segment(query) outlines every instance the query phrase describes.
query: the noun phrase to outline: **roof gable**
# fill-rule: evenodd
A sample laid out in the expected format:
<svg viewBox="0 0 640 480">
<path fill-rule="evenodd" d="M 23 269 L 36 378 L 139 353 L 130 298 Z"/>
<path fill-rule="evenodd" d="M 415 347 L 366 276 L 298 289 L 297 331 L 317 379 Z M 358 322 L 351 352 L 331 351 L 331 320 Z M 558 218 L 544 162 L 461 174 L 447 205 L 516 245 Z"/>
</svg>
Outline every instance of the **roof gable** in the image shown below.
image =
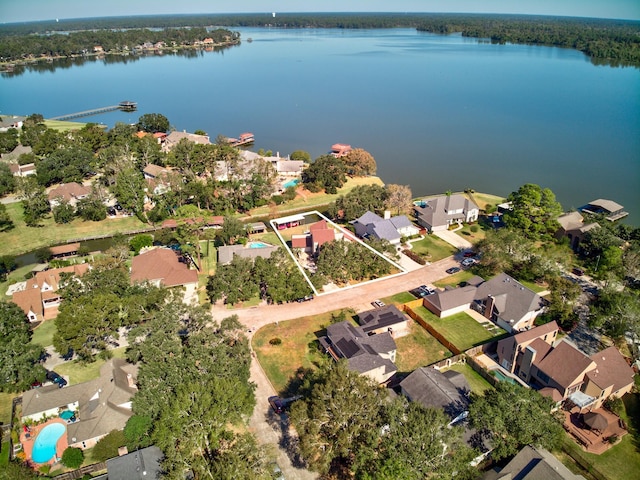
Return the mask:
<svg viewBox="0 0 640 480">
<path fill-rule="evenodd" d="M 588 378 L 603 390 L 613 385 L 612 391 L 614 392 L 633 383 L 634 371 L 627 363 L 616 347 L 612 346 L 602 351 L 594 354 L 589 358 L 596 363 L 596 368 L 587 373 Z"/>
<path fill-rule="evenodd" d="M 169 287 L 193 283 L 197 283 L 198 279 L 196 270 L 190 270 L 186 263 L 180 261 L 180 255 L 176 252 L 167 248 L 156 248 L 141 254 L 133 258 L 131 269 L 131 282 L 157 281 L 159 280 L 164 286 Z"/>
</svg>

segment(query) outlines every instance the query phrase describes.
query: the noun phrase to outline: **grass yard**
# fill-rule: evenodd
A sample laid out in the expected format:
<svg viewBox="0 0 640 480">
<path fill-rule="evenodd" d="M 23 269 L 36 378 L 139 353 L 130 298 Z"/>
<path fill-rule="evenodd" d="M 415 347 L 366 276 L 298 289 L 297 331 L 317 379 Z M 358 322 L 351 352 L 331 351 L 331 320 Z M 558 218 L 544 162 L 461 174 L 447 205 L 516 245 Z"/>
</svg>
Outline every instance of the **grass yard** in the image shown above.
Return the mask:
<svg viewBox="0 0 640 480">
<path fill-rule="evenodd" d="M 473 244 L 474 244 L 482 240 L 486 237 L 486 231 L 489 230 L 485 225 L 477 223 L 473 224 L 474 225 L 465 224 L 462 229 L 456 231 L 455 233 Z M 477 231 L 473 232 L 471 229 L 472 226 L 477 227 Z"/>
<path fill-rule="evenodd" d="M 72 385 L 92 380 L 99 377 L 99 370 L 106 362 L 103 360 L 98 358 L 93 363 L 85 364 L 81 363 L 76 360 L 64 363 L 56 367 L 55 370 L 58 374 L 69 377 L 69 385 Z M 125 353 L 126 347 L 121 347 L 110 351 L 113 353 L 113 358 L 125 358 Z"/>
<path fill-rule="evenodd" d="M 31 343 L 39 345 L 44 348 L 53 344 L 53 337 L 56 331 L 55 321 L 52 319 L 44 322 L 37 326 L 33 331 Z"/>
<path fill-rule="evenodd" d="M 485 193 L 474 192 L 473 197 L 481 210 L 485 209 L 487 205 L 495 206 L 506 201 L 507 200 L 503 197 Z"/>
<path fill-rule="evenodd" d="M 261 365 L 276 391 L 284 393 L 289 381 L 300 367 L 309 368 L 314 368 L 330 359 L 320 351 L 317 339 L 325 334 L 326 326 L 330 324 L 332 313 L 341 313 L 337 311 L 314 316 L 300 318 L 268 325 L 257 331 L 252 339 L 252 346 Z M 277 337 L 283 342 L 279 345 L 271 345 L 269 341 Z M 351 315 L 347 311 L 347 319 Z"/>
<path fill-rule="evenodd" d="M 521 281 L 519 280 L 520 283 L 531 290 L 538 294 L 543 291 L 547 290 L 547 287 L 543 285 L 540 285 L 534 282 L 525 281 Z"/>
<path fill-rule="evenodd" d="M 0 392 L 0 423 L 5 424 L 9 424 L 11 420 L 11 411 L 13 399 L 21 394 L 15 393 L 10 393 Z"/>
<path fill-rule="evenodd" d="M 386 304 L 393 304 L 400 305 L 417 299 L 410 292 L 401 292 L 392 296 L 381 298 L 382 301 Z"/>
<path fill-rule="evenodd" d="M 413 252 L 424 257 L 424 258 L 430 262 L 434 262 L 453 255 L 457 250 L 457 249 L 434 235 L 427 235 L 422 239 L 411 243 Z"/>
<path fill-rule="evenodd" d="M 47 120 L 45 119 L 44 123 L 47 128 L 63 132 L 74 130 L 78 130 L 84 127 L 88 123 L 82 122 L 65 121 L 57 120 Z"/>
<path fill-rule="evenodd" d="M 441 344 L 423 328 L 413 320 L 409 320 L 410 333 L 395 340 L 397 346 L 396 363 L 399 372 L 404 372 L 409 373 L 420 367 L 426 366 L 451 356 L 453 354 Z"/>
<path fill-rule="evenodd" d="M 434 283 L 435 287 L 444 288 L 447 286 L 455 286 L 470 279 L 470 278 L 474 276 L 473 272 L 470 270 L 462 270 L 459 272 L 448 276 Z"/>
<path fill-rule="evenodd" d="M 214 241 L 210 240 L 206 240 L 204 241 L 200 241 L 202 272 L 200 272 L 204 275 L 211 275 L 215 274 L 217 263 L 217 250 L 214 245 Z"/>
<path fill-rule="evenodd" d="M 420 306 L 414 310 L 419 315 L 430 325 L 446 338 L 450 342 L 462 351 L 464 351 L 474 346 L 483 344 L 496 337 L 507 333 L 501 329 L 492 329 L 493 333 L 479 323 L 474 319 L 464 312 L 458 313 L 443 319 L 439 318 L 424 307 Z"/>
<path fill-rule="evenodd" d="M 33 268 L 34 268 L 35 264 L 31 264 L 20 267 L 13 271 L 9 273 L 5 282 L 0 283 L 0 298 L 9 299 L 6 295 L 9 286 L 16 283 L 21 282 L 26 280 L 26 275 L 30 273 Z M 0 234 L 0 239 L 2 238 L 2 234 Z"/>
<path fill-rule="evenodd" d="M 483 394 L 487 390 L 493 388 L 490 383 L 485 380 L 482 376 L 475 371 L 473 369 L 469 364 L 465 363 L 461 364 L 455 364 L 448 368 L 440 370 L 443 372 L 447 370 L 453 370 L 463 374 L 470 386 L 472 391 L 477 394 Z"/>
<path fill-rule="evenodd" d="M 23 219 L 23 211 L 21 202 L 6 204 L 7 211 L 15 226 L 10 230 L 0 233 L 0 242 L 3 246 L 3 255 L 15 255 L 35 250 L 41 247 L 56 245 L 69 240 L 102 235 L 129 232 L 149 226 L 139 221 L 135 216 L 111 219 L 108 218 L 100 222 L 92 222 L 76 219 L 72 222 L 64 225 L 55 223 L 51 214 L 41 221 L 41 226 L 35 227 L 27 227 Z"/>
<path fill-rule="evenodd" d="M 291 211 L 305 209 L 313 210 L 320 206 L 327 205 L 336 200 L 339 196 L 347 194 L 357 186 L 362 185 L 384 185 L 384 183 L 379 177 L 373 176 L 348 178 L 344 186 L 338 190 L 337 194 L 326 194 L 323 192 L 313 193 L 298 187 L 298 196 L 292 201 L 281 205 L 277 207 L 278 216 L 284 216 L 286 211 Z M 274 212 L 272 206 L 266 205 L 250 211 L 250 216 L 263 216 L 267 215 L 272 216 Z"/>
</svg>

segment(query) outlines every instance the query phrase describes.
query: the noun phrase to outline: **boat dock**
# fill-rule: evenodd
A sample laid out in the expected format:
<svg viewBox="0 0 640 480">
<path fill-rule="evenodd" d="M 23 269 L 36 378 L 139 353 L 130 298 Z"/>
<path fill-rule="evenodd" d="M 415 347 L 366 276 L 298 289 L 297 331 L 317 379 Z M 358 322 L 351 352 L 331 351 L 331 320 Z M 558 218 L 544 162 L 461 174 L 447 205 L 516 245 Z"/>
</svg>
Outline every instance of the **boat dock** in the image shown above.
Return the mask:
<svg viewBox="0 0 640 480">
<path fill-rule="evenodd" d="M 109 112 L 117 110 L 127 111 L 128 112 L 137 110 L 137 103 L 129 101 L 121 101 L 118 105 L 114 105 L 78 112 L 72 113 L 50 118 L 50 120 L 67 120 Z"/>
</svg>

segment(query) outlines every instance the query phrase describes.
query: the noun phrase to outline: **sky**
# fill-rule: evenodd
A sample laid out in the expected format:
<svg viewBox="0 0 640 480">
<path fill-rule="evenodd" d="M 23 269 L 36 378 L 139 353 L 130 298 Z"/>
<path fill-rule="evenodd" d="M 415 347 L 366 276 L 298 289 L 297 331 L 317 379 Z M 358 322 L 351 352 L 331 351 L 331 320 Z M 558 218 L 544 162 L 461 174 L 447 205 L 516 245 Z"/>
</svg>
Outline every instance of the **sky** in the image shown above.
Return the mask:
<svg viewBox="0 0 640 480">
<path fill-rule="evenodd" d="M 0 0 L 0 23 L 75 18 L 163 14 L 212 13 L 335 12 L 440 12 L 530 14 L 640 20 L 640 0 L 177 0 Z"/>
</svg>

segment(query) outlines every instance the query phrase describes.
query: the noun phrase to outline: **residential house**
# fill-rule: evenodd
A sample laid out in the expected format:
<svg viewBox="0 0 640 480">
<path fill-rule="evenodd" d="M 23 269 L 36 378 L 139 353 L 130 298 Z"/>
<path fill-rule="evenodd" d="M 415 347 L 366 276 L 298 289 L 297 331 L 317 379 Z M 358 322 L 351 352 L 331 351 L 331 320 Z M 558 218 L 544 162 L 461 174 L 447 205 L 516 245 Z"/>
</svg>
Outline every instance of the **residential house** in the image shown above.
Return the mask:
<svg viewBox="0 0 640 480">
<path fill-rule="evenodd" d="M 531 350 L 537 351 L 552 347 L 556 339 L 559 328 L 556 322 L 552 321 L 543 325 L 521 332 L 498 341 L 497 346 L 498 363 L 506 370 L 519 376 L 525 380 L 529 377 L 529 373 L 526 369 L 522 371 L 523 363 L 523 359 L 531 354 Z M 545 343 L 548 347 L 541 346 L 539 342 Z"/>
<path fill-rule="evenodd" d="M 254 259 L 258 257 L 269 258 L 273 252 L 277 250 L 277 246 L 270 245 L 262 246 L 258 248 L 253 248 L 249 245 L 238 244 L 234 245 L 222 246 L 218 247 L 218 265 L 226 265 L 232 262 L 235 255 L 244 258 L 249 258 Z"/>
<path fill-rule="evenodd" d="M 32 153 L 32 146 L 25 146 L 19 143 L 11 152 L 7 153 L 0 154 L 0 160 L 10 163 L 18 163 L 19 157 L 24 154 L 28 154 Z"/>
<path fill-rule="evenodd" d="M 143 175 L 147 185 L 146 192 L 151 195 L 162 195 L 171 190 L 170 180 L 170 176 L 172 173 L 169 169 L 153 164 L 148 164 L 143 170 Z"/>
<path fill-rule="evenodd" d="M 315 253 L 322 245 L 335 240 L 340 240 L 345 237 L 341 232 L 337 232 L 329 226 L 327 221 L 323 219 L 310 225 L 309 231 L 303 234 L 293 234 L 291 240 L 291 247 L 302 249 L 309 253 Z"/>
<path fill-rule="evenodd" d="M 357 235 L 363 238 L 371 236 L 380 239 L 384 239 L 395 245 L 399 244 L 402 237 L 407 237 L 419 234 L 420 229 L 417 227 L 404 215 L 391 217 L 389 210 L 384 212 L 384 219 L 372 212 L 367 211 L 360 217 L 350 223 L 354 226 Z"/>
<path fill-rule="evenodd" d="M 417 223 L 425 228 L 430 232 L 446 230 L 452 225 L 456 224 L 469 223 L 477 221 L 479 213 L 479 207 L 471 200 L 465 196 L 460 194 L 453 194 L 433 198 L 423 201 L 418 204 L 414 205 L 414 213 Z"/>
<path fill-rule="evenodd" d="M 18 129 L 22 128 L 24 120 L 27 118 L 23 116 L 8 116 L 2 115 L 0 118 L 0 132 L 5 132 L 11 129 Z"/>
<path fill-rule="evenodd" d="M 13 293 L 12 297 L 12 301 L 22 309 L 30 322 L 38 322 L 51 319 L 56 317 L 61 300 L 61 296 L 57 292 L 62 286 L 62 274 L 68 274 L 79 277 L 85 274 L 90 268 L 88 264 L 80 264 L 66 267 L 47 270 L 39 272 L 24 283 L 24 288 Z"/>
<path fill-rule="evenodd" d="M 53 208 L 63 203 L 67 203 L 76 208 L 78 201 L 79 201 L 87 197 L 91 192 L 91 188 L 87 187 L 76 182 L 71 182 L 66 184 L 62 184 L 56 188 L 49 190 L 48 197 L 51 208 Z"/>
<path fill-rule="evenodd" d="M 623 206 L 611 200 L 605 199 L 597 199 L 581 207 L 578 210 L 583 213 L 590 214 L 598 214 L 605 215 L 605 218 L 610 221 L 616 221 L 627 216 L 628 212 L 625 211 Z"/>
<path fill-rule="evenodd" d="M 330 154 L 335 157 L 338 158 L 343 157 L 347 155 L 351 152 L 352 148 L 351 145 L 346 144 L 336 143 L 331 146 L 331 149 Z"/>
<path fill-rule="evenodd" d="M 306 165 L 304 161 L 292 160 L 287 156 L 286 158 L 280 157 L 279 152 L 277 152 L 275 156 L 264 156 L 248 150 L 242 150 L 238 153 L 242 159 L 248 162 L 254 162 L 261 160 L 271 164 L 278 175 L 293 177 L 299 176 L 302 172 Z"/>
<path fill-rule="evenodd" d="M 174 146 L 178 144 L 181 140 L 185 139 L 194 143 L 207 145 L 211 144 L 209 137 L 205 135 L 198 135 L 185 132 L 187 131 L 180 132 L 174 131 L 169 133 L 165 138 L 161 138 L 162 151 L 167 152 L 171 151 Z"/>
<path fill-rule="evenodd" d="M 157 446 L 151 446 L 128 453 L 106 460 L 107 476 L 109 480 L 157 480 L 162 478 L 162 470 L 161 463 L 164 457 L 162 452 Z"/>
<path fill-rule="evenodd" d="M 394 305 L 389 305 L 381 308 L 377 308 L 363 312 L 358 315 L 358 322 L 362 329 L 367 335 L 380 334 L 388 331 L 394 339 L 399 338 L 409 333 L 408 317 Z"/>
<path fill-rule="evenodd" d="M 424 297 L 423 306 L 439 317 L 443 318 L 463 311 L 472 308 L 507 331 L 514 332 L 525 330 L 531 328 L 535 319 L 544 309 L 545 302 L 540 296 L 505 273 L 501 273 L 487 282 L 479 277 L 471 278 L 466 286 L 453 289 L 446 289 Z"/>
<path fill-rule="evenodd" d="M 423 367 L 417 369 L 399 383 L 401 391 L 410 401 L 417 402 L 428 408 L 434 408 L 443 409 L 453 421 L 468 410 L 469 400 L 468 396 L 471 390 L 469 384 L 461 373 L 450 370 L 443 373 L 431 367 Z"/>
<path fill-rule="evenodd" d="M 168 248 L 153 248 L 137 256 L 133 257 L 131 267 L 131 279 L 132 283 L 139 283 L 148 282 L 157 286 L 162 286 L 170 288 L 180 286 L 185 287 L 185 301 L 195 298 L 198 284 L 198 276 L 197 271 L 189 268 L 189 264 L 180 253 Z"/>
<path fill-rule="evenodd" d="M 531 446 L 525 446 L 520 451 L 511 461 L 501 468 L 497 467 L 487 472 L 482 476 L 482 480 L 505 480 L 509 479 L 518 480 L 585 480 L 583 476 L 574 474 L 566 467 L 552 454 L 548 451 L 539 447 Z"/>
<path fill-rule="evenodd" d="M 594 222 L 585 224 L 583 216 L 578 211 L 565 213 L 556 219 L 560 225 L 560 227 L 556 233 L 556 238 L 561 239 L 559 238 L 567 237 L 570 243 L 570 247 L 574 250 L 578 250 L 580 244 L 583 240 L 586 233 L 594 228 L 600 228 L 599 224 Z"/>
<path fill-rule="evenodd" d="M 396 373 L 397 369 L 394 363 L 396 355 L 396 344 L 389 332 L 371 335 L 366 334 L 361 327 L 355 327 L 348 320 L 327 326 L 327 336 L 319 338 L 320 346 L 335 360 L 346 359 L 349 369 L 368 376 L 379 383 L 385 383 Z"/>
<path fill-rule="evenodd" d="M 9 168 L 13 175 L 19 177 L 26 177 L 30 175 L 36 175 L 37 173 L 36 168 L 34 163 L 30 163 L 21 165 L 14 163 L 9 164 Z"/>
<path fill-rule="evenodd" d="M 113 430 L 122 430 L 133 413 L 131 409 L 131 400 L 137 390 L 136 382 L 137 366 L 128 363 L 122 359 L 113 358 L 100 367 L 100 376 L 96 379 L 62 388 L 54 385 L 37 388 L 25 392 L 22 397 L 22 420 L 40 421 L 46 417 L 57 416 L 65 410 L 75 411 L 76 421 L 67 424 L 66 433 L 69 446 L 84 449 L 93 447 L 103 437 Z"/>
</svg>

